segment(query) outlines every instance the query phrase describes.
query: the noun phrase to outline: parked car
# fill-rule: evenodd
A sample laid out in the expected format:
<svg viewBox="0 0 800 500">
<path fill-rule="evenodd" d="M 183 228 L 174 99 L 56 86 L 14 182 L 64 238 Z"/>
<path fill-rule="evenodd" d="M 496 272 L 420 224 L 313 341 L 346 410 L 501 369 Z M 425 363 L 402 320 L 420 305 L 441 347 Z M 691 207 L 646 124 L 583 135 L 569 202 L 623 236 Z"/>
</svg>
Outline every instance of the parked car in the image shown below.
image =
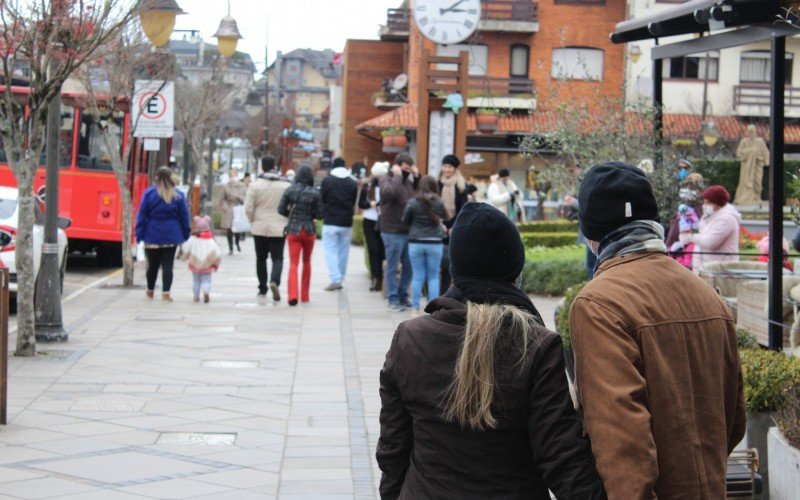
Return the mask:
<svg viewBox="0 0 800 500">
<path fill-rule="evenodd" d="M 18 188 L 0 187 L 0 262 L 9 269 L 10 277 L 10 292 L 14 301 L 18 287 L 15 261 L 16 239 L 18 224 Z M 44 236 L 43 218 L 37 205 L 37 215 L 33 230 L 34 274 L 38 279 L 38 272 L 40 268 L 41 252 Z M 63 229 L 69 226 L 70 220 L 60 218 L 57 239 L 58 243 L 59 263 L 61 271 L 61 282 L 62 290 L 67 259 L 68 239 Z"/>
</svg>

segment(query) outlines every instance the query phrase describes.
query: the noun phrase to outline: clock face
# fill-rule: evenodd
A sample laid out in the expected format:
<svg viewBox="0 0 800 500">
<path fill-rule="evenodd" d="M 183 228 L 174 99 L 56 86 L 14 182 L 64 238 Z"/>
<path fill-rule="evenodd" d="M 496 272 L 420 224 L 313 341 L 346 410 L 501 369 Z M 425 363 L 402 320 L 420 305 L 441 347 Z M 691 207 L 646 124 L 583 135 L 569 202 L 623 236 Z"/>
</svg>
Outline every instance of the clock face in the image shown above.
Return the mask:
<svg viewBox="0 0 800 500">
<path fill-rule="evenodd" d="M 427 38 L 439 44 L 454 44 L 464 41 L 476 31 L 481 17 L 481 0 L 416 0 L 413 13 L 415 22 L 423 35 Z"/>
</svg>

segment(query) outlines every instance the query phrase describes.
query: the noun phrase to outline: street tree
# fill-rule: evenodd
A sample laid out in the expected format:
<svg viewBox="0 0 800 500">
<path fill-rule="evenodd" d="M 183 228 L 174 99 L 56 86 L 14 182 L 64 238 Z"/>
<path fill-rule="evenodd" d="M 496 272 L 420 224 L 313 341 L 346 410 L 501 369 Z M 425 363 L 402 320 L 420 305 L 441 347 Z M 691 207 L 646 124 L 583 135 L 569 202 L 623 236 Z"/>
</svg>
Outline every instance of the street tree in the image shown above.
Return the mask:
<svg viewBox="0 0 800 500">
<path fill-rule="evenodd" d="M 16 356 L 31 356 L 36 354 L 34 297 L 35 285 L 33 245 L 33 228 L 35 217 L 36 201 L 33 191 L 33 184 L 45 141 L 45 131 L 48 105 L 59 93 L 62 85 L 71 74 L 90 59 L 97 49 L 112 39 L 132 20 L 134 9 L 126 0 L 5 0 L 0 3 L 0 62 L 4 85 L 0 102 L 0 134 L 8 163 L 16 179 L 19 188 L 18 209 L 19 217 L 16 241 L 17 299 L 17 333 Z M 28 80 L 24 96 L 14 95 L 11 84 L 15 78 Z"/>
<path fill-rule="evenodd" d="M 132 189 L 129 165 L 134 143 L 134 135 L 139 125 L 138 120 L 125 127 L 121 113 L 130 109 L 132 118 L 132 98 L 136 79 L 143 78 L 165 81 L 173 77 L 175 70 L 172 58 L 167 54 L 152 52 L 149 45 L 137 27 L 131 25 L 112 40 L 98 50 L 96 56 L 75 73 L 86 92 L 83 104 L 84 114 L 90 116 L 100 133 L 105 151 L 116 179 L 122 202 L 122 241 L 123 287 L 132 287 L 134 283 L 134 262 L 132 249 L 133 211 Z"/>
<path fill-rule="evenodd" d="M 211 70 L 203 77 L 197 80 L 182 79 L 177 81 L 175 87 L 175 124 L 187 143 L 191 159 L 188 177 L 190 186 L 188 201 L 191 207 L 194 181 L 198 169 L 204 172 L 203 149 L 204 140 L 212 135 L 224 111 L 230 108 L 233 100 L 233 92 L 230 86 L 223 81 L 225 62 L 218 56 L 213 59 Z"/>
</svg>

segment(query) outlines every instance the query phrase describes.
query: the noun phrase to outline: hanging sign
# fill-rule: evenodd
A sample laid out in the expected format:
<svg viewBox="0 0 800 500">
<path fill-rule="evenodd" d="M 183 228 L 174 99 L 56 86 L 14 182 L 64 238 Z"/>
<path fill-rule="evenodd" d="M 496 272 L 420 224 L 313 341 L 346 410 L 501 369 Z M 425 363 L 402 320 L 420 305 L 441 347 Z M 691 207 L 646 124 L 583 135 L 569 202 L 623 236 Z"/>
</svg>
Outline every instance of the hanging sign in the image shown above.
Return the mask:
<svg viewBox="0 0 800 500">
<path fill-rule="evenodd" d="M 132 122 L 130 126 L 134 127 L 133 136 L 139 138 L 172 138 L 174 131 L 174 82 L 158 80 L 136 80 L 132 105 Z"/>
</svg>

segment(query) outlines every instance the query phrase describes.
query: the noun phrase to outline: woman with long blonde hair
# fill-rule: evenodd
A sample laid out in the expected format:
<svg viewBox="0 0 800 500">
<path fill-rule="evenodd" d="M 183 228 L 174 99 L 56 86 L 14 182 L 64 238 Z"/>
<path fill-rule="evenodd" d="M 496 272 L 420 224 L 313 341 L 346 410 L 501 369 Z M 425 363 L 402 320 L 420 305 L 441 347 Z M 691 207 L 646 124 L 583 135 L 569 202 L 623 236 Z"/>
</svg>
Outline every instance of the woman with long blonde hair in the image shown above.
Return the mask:
<svg viewBox="0 0 800 500">
<path fill-rule="evenodd" d="M 172 176 L 172 170 L 167 167 L 160 167 L 156 174 L 155 184 L 147 188 L 142 196 L 137 216 L 135 234 L 138 242 L 144 242 L 147 259 L 147 298 L 152 299 L 159 271 L 162 270 L 162 300 L 172 301 L 170 293 L 173 276 L 173 266 L 177 248 L 191 236 L 191 226 L 188 208 L 185 198 L 176 188 Z"/>
<path fill-rule="evenodd" d="M 383 472 L 380 487 L 381 498 L 550 499 L 548 488 L 559 498 L 588 500 L 605 498 L 603 487 L 593 464 L 589 442 L 585 439 L 569 393 L 560 337 L 545 329 L 538 311 L 525 293 L 516 286 L 524 265 L 524 247 L 516 227 L 503 213 L 486 204 L 468 203 L 463 207 L 451 231 L 451 270 L 454 284 L 445 295 L 427 304 L 426 315 L 402 323 L 397 329 L 380 375 L 381 430 L 377 451 L 378 464 Z"/>
</svg>

